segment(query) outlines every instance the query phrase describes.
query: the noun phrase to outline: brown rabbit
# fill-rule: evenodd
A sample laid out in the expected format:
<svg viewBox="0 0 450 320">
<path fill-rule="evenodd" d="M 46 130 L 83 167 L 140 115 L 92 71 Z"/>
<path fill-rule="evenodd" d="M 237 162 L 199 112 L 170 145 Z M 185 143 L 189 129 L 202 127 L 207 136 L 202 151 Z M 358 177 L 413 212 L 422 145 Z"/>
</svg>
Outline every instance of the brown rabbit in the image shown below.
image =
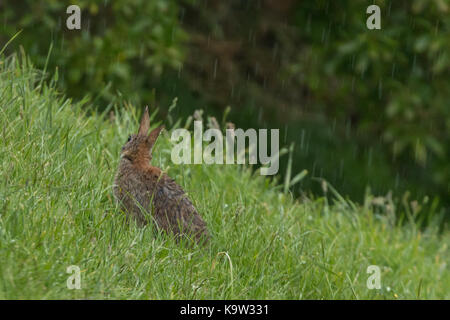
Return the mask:
<svg viewBox="0 0 450 320">
<path fill-rule="evenodd" d="M 114 185 L 114 194 L 129 218 L 134 218 L 140 226 L 145 225 L 151 218 L 158 228 L 172 232 L 179 236 L 183 235 L 194 236 L 198 243 L 208 240 L 209 236 L 205 223 L 181 187 L 160 169 L 151 165 L 152 149 L 163 127 L 159 127 L 153 130 L 147 136 L 150 126 L 150 120 L 147 106 L 142 117 L 138 133 L 130 136 L 122 148 L 119 166 Z"/>
</svg>

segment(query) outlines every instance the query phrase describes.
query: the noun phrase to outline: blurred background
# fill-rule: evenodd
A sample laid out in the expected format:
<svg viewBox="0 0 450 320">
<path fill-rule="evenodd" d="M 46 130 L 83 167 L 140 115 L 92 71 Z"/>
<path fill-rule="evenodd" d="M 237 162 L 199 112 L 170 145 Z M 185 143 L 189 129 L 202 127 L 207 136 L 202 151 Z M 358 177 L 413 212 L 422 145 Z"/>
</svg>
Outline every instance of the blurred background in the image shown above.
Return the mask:
<svg viewBox="0 0 450 320">
<path fill-rule="evenodd" d="M 23 30 L 6 49 L 10 53 L 23 50 L 39 68 L 48 70 L 49 77 L 57 73 L 60 90 L 70 98 L 79 100 L 87 96 L 98 109 L 103 110 L 114 104 L 129 103 L 139 108 L 147 104 L 158 106 L 161 110 L 159 117 L 164 120 L 174 97 L 179 99 L 170 116 L 186 118 L 200 108 L 221 120 L 227 107 L 232 108 L 226 119 L 241 128 L 280 128 L 281 145 L 289 146 L 293 142 L 292 169 L 295 173 L 307 168 L 309 175 L 291 189 L 294 194 L 322 195 L 321 186 L 313 177 L 325 178 L 343 195 L 362 203 L 367 187 L 376 195 L 392 194 L 395 199 L 423 199 L 449 212 L 450 194 L 450 0 L 410 0 L 374 1 L 352 0 L 248 0 L 183 0 L 179 1 L 155 0 L 76 1 L 72 0 L 8 0 L 0 2 L 0 41 L 1 47 L 18 32 Z M 66 8 L 73 3 L 82 9 L 81 30 L 68 30 L 66 26 Z M 381 9 L 381 30 L 367 30 L 367 6 L 377 4 Z M 281 178 L 286 172 L 287 159 L 283 158 L 280 167 Z"/>
</svg>

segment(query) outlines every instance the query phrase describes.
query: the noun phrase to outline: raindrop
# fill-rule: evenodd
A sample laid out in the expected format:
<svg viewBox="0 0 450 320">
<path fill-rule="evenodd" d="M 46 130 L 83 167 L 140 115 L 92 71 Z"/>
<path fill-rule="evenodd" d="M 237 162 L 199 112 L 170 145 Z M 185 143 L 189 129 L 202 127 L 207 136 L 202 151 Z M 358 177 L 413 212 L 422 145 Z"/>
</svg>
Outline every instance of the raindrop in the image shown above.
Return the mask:
<svg viewBox="0 0 450 320">
<path fill-rule="evenodd" d="M 304 147 L 304 145 L 305 131 L 306 130 L 302 129 L 301 138 L 300 149 L 302 150 Z"/>
<path fill-rule="evenodd" d="M 63 51 L 65 37 L 63 32 L 62 34 L 61 41 L 61 51 Z"/>
<path fill-rule="evenodd" d="M 412 70 L 412 74 L 415 70 L 416 66 L 416 54 L 414 54 L 413 61 Z"/>
<path fill-rule="evenodd" d="M 180 23 L 183 23 L 185 15 L 185 9 L 183 8 L 181 8 L 180 13 L 179 19 Z"/>
<path fill-rule="evenodd" d="M 179 79 L 181 78 L 181 74 L 183 66 L 182 64 L 181 64 L 178 69 L 178 74 L 177 75 Z"/>
<path fill-rule="evenodd" d="M 216 57 L 214 64 L 214 66 L 213 79 L 216 79 L 217 71 L 218 60 Z"/>
<path fill-rule="evenodd" d="M 310 139 L 309 137 L 307 140 L 306 148 L 305 153 L 305 154 L 309 154 Z"/>
<path fill-rule="evenodd" d="M 306 27 L 306 32 L 309 34 L 311 31 L 311 14 L 309 13 L 308 15 Z"/>
<path fill-rule="evenodd" d="M 439 26 L 440 21 L 438 19 L 436 22 L 435 33 L 436 36 L 438 34 Z"/>
</svg>

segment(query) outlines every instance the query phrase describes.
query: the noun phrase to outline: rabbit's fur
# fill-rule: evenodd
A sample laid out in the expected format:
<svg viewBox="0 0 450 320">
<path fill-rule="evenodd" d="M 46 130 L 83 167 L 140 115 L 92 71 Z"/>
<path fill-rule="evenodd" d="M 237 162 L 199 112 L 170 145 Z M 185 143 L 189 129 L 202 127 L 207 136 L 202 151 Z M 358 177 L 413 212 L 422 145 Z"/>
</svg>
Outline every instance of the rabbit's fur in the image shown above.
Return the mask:
<svg viewBox="0 0 450 320">
<path fill-rule="evenodd" d="M 114 195 L 126 213 L 128 218 L 133 218 L 141 226 L 146 224 L 152 219 L 158 228 L 174 233 L 178 236 L 183 235 L 193 237 L 199 242 L 207 241 L 209 237 L 205 223 L 181 187 L 160 169 L 151 165 L 152 149 L 163 127 L 159 127 L 153 130 L 147 135 L 150 125 L 150 120 L 147 106 L 142 117 L 138 133 L 131 136 L 122 148 L 119 166 L 114 185 Z"/>
</svg>

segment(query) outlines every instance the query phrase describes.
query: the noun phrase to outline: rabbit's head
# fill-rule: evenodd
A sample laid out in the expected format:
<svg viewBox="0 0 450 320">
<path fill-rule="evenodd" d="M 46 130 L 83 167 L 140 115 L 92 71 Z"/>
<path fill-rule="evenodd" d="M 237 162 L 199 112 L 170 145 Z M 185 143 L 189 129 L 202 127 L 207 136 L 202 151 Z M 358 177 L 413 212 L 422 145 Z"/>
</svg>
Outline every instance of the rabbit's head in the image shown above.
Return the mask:
<svg viewBox="0 0 450 320">
<path fill-rule="evenodd" d="M 140 126 L 137 134 L 130 135 L 127 141 L 121 150 L 121 159 L 132 162 L 139 163 L 143 162 L 148 164 L 148 163 L 152 158 L 152 150 L 155 143 L 158 137 L 164 126 L 160 126 L 153 130 L 147 135 L 150 127 L 150 119 L 148 111 L 148 107 L 146 107 L 140 123 Z"/>
</svg>

